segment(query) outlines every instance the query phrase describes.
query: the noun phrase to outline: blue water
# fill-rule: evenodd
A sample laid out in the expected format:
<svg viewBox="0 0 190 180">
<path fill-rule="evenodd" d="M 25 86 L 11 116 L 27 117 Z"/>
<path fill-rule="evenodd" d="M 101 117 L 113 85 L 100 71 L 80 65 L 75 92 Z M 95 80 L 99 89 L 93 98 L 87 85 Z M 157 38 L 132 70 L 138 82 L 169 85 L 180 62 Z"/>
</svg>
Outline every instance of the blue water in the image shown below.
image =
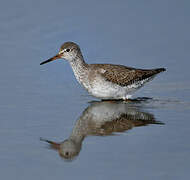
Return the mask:
<svg viewBox="0 0 190 180">
<path fill-rule="evenodd" d="M 1 1 L 0 12 L 0 54 L 1 58 L 0 65 L 0 140 L 1 144 L 0 151 L 0 177 L 5 180 L 12 179 L 72 179 L 131 179 L 153 180 L 168 179 L 174 180 L 183 179 L 188 179 L 190 162 L 190 145 L 189 141 L 190 123 L 190 75 L 189 68 L 190 33 L 189 13 L 190 1 L 184 0 L 136 1 L 132 0 L 122 1 L 89 1 L 57 0 L 53 1 L 47 0 L 32 1 L 16 0 Z M 137 92 L 134 97 L 148 97 L 152 99 L 136 103 L 130 102 L 129 106 L 133 109 L 133 114 L 139 114 L 144 118 L 144 113 L 163 124 L 150 124 L 145 126 L 133 127 L 124 131 L 102 136 L 95 131 L 87 133 L 83 140 L 80 151 L 73 160 L 68 161 L 61 157 L 57 151 L 52 149 L 46 142 L 40 141 L 40 137 L 57 142 L 62 142 L 70 136 L 78 121 L 84 113 L 85 109 L 92 108 L 89 102 L 98 100 L 89 95 L 77 82 L 73 75 L 68 63 L 62 60 L 42 66 L 38 64 L 57 53 L 60 45 L 66 41 L 73 41 L 79 44 L 87 63 L 106 63 L 121 64 L 141 68 L 151 68 L 164 67 L 168 70 L 161 74 L 150 83 Z M 126 109 L 124 122 L 126 126 L 129 113 Z M 100 114 L 99 122 L 105 116 Z M 95 115 L 101 112 L 97 109 Z"/>
</svg>

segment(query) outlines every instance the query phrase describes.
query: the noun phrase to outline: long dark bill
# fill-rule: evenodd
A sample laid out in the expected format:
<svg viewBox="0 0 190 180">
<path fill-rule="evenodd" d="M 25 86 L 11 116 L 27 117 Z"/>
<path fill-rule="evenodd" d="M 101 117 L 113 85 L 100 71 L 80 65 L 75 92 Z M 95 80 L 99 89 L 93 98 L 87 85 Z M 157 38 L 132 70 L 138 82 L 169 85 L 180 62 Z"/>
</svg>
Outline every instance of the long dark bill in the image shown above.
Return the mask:
<svg viewBox="0 0 190 180">
<path fill-rule="evenodd" d="M 42 65 L 55 60 L 61 58 L 61 57 L 58 53 L 57 55 L 47 60 L 40 63 L 40 65 Z"/>
</svg>

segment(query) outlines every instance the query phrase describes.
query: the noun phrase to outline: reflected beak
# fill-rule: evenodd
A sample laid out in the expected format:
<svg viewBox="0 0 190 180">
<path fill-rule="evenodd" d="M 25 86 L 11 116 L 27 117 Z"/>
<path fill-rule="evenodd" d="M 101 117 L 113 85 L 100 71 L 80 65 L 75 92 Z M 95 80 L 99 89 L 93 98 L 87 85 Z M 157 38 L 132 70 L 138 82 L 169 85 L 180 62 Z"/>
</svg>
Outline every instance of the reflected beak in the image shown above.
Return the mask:
<svg viewBox="0 0 190 180">
<path fill-rule="evenodd" d="M 49 143 L 50 147 L 53 149 L 59 150 L 60 148 L 60 143 L 57 143 L 46 139 L 40 138 L 40 141 L 43 141 Z"/>
<path fill-rule="evenodd" d="M 58 54 L 53 57 L 47 60 L 40 63 L 40 65 L 42 65 L 55 60 L 58 59 L 62 58 L 61 57 L 61 56 L 62 55 Z"/>
</svg>

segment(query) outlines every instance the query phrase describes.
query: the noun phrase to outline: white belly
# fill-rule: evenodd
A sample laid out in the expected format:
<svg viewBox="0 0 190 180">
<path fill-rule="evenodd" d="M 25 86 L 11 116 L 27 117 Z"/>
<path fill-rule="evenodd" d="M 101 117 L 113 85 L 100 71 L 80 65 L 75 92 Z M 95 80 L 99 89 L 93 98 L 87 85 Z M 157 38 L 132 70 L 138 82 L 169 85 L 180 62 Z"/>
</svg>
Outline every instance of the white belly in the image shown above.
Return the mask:
<svg viewBox="0 0 190 180">
<path fill-rule="evenodd" d="M 89 93 L 96 97 L 103 99 L 129 99 L 135 91 L 141 87 L 147 82 L 151 79 L 151 78 L 140 81 L 135 83 L 131 85 L 125 86 L 120 86 L 111 82 L 107 81 L 102 78 L 97 78 L 99 79 L 94 80 L 92 85 L 88 88 Z"/>
<path fill-rule="evenodd" d="M 122 87 L 118 85 L 112 83 L 104 80 L 102 79 L 103 80 L 94 81 L 92 86 L 88 89 L 89 93 L 96 97 L 103 99 L 125 99 L 130 97 L 130 92 L 128 88 L 126 87 Z"/>
</svg>

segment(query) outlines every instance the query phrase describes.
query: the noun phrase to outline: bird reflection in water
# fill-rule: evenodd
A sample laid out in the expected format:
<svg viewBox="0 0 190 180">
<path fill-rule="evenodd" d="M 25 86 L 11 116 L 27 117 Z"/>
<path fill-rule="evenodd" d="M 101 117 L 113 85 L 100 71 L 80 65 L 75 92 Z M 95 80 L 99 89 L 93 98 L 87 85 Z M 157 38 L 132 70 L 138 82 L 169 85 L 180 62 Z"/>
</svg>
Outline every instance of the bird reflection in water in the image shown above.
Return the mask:
<svg viewBox="0 0 190 180">
<path fill-rule="evenodd" d="M 146 112 L 143 112 L 140 107 L 136 104 L 132 103 L 128 103 L 120 101 L 105 101 L 101 102 L 91 102 L 89 106 L 84 110 L 82 114 L 76 122 L 76 123 L 69 138 L 60 143 L 40 138 L 43 141 L 49 143 L 50 147 L 58 151 L 60 156 L 65 159 L 70 160 L 74 159 L 79 153 L 81 149 L 83 141 L 85 137 L 90 135 L 95 136 L 108 136 L 118 132 L 123 132 L 131 129 L 134 127 L 145 126 L 151 124 L 156 124 L 163 125 L 163 123 L 155 120 L 154 115 Z"/>
</svg>

